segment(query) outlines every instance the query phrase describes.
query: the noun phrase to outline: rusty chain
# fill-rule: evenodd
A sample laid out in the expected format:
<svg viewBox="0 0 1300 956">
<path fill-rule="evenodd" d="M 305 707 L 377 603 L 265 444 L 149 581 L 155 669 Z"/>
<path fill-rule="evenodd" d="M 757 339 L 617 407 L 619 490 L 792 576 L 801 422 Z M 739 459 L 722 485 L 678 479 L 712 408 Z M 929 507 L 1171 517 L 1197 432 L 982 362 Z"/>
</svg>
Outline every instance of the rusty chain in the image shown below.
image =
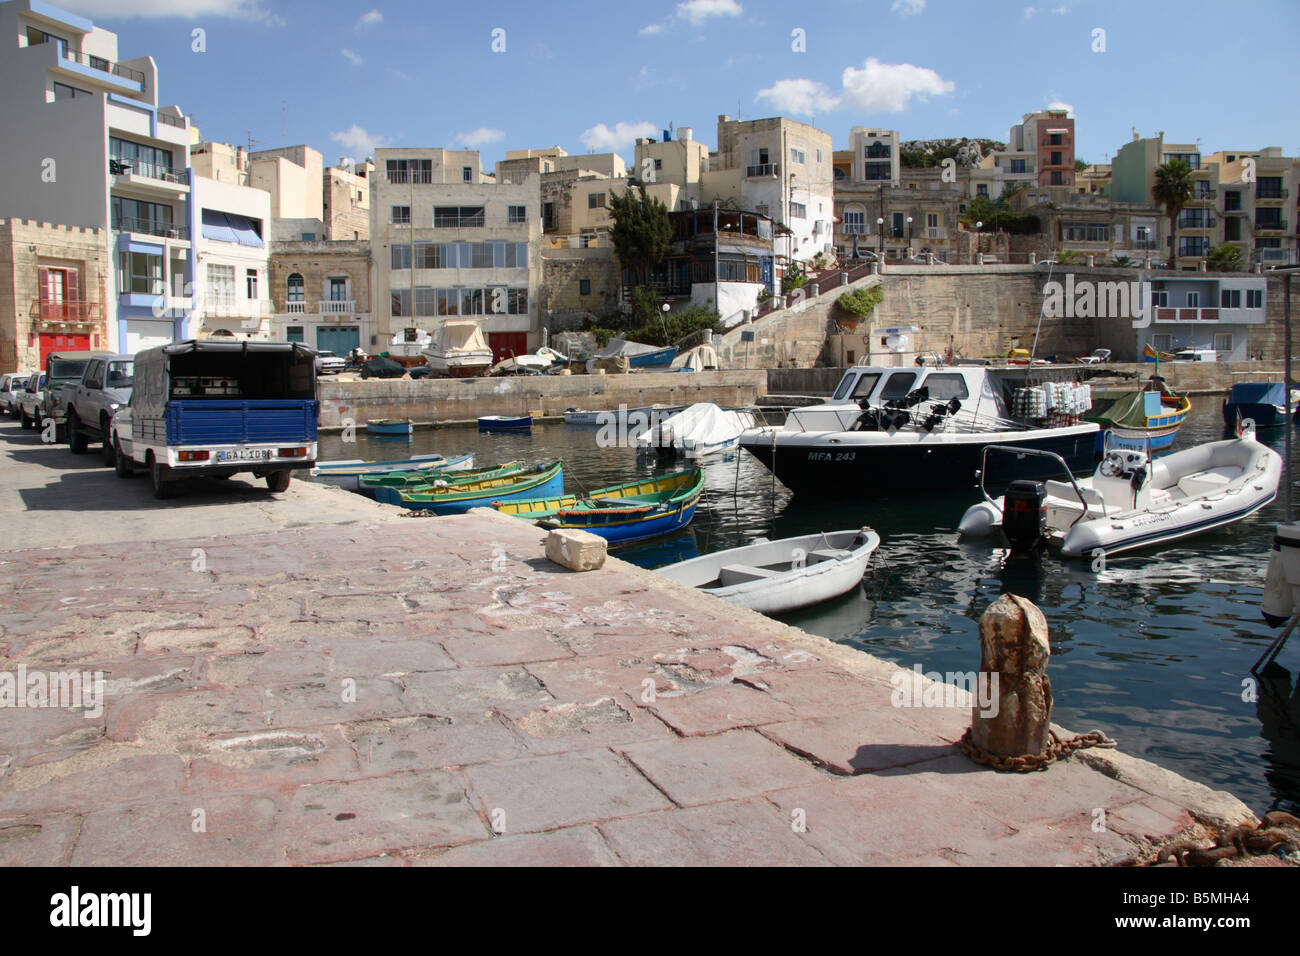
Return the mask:
<svg viewBox="0 0 1300 956">
<path fill-rule="evenodd" d="M 1221 859 L 1237 859 L 1283 851 L 1300 852 L 1300 818 L 1282 811 L 1273 811 L 1265 814 L 1260 826 L 1243 825 L 1231 828 L 1218 835 L 1213 844 L 1204 847 L 1191 840 L 1174 841 L 1161 848 L 1150 866 L 1175 865 L 1182 867 L 1214 866 Z"/>
<path fill-rule="evenodd" d="M 968 727 L 958 744 L 963 753 L 975 762 L 991 767 L 997 771 L 1026 773 L 1045 769 L 1052 764 L 1067 757 L 1075 751 L 1090 748 L 1114 748 L 1118 743 L 1096 730 L 1063 741 L 1054 731 L 1049 731 L 1051 739 L 1044 754 L 1006 757 L 989 753 L 973 743 L 972 728 Z"/>
</svg>

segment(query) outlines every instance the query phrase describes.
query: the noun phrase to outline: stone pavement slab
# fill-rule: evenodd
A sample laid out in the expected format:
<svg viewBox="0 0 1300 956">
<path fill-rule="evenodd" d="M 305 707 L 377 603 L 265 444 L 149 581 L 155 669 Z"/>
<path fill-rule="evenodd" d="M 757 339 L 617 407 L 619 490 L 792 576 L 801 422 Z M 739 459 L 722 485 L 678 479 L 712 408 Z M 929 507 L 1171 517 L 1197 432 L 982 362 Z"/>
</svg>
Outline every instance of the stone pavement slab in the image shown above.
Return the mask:
<svg viewBox="0 0 1300 956">
<path fill-rule="evenodd" d="M 1116 751 L 1089 751 L 1033 776 L 1002 775 L 973 765 L 951 747 L 970 719 L 968 710 L 892 707 L 892 665 L 685 589 L 611 557 L 596 571 L 574 574 L 544 560 L 540 530 L 495 514 L 401 520 L 361 498 L 295 481 L 293 503 L 249 488 L 228 499 L 198 487 L 174 504 L 148 505 L 144 483 L 111 481 L 73 502 L 45 535 L 11 540 L 62 546 L 0 552 L 0 668 L 103 672 L 103 712 L 66 707 L 0 708 L 0 865 L 60 864 L 729 865 L 1110 863 L 1145 853 L 1196 823 L 1251 820 L 1240 802 Z M 12 497 L 37 486 L 35 473 L 21 469 L 0 478 L 0 518 L 27 513 Z"/>
</svg>

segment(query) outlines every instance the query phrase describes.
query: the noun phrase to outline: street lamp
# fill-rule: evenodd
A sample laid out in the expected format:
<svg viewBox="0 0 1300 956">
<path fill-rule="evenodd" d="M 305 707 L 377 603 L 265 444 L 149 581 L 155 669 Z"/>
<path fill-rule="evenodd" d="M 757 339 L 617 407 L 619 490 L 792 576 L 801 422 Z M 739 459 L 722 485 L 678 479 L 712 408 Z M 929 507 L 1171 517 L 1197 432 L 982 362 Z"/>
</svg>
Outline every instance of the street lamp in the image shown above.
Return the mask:
<svg viewBox="0 0 1300 956">
<path fill-rule="evenodd" d="M 976 226 L 977 240 L 977 247 L 976 254 L 982 253 L 982 235 L 980 231 L 983 225 L 983 221 L 977 221 L 975 225 Z"/>
<path fill-rule="evenodd" d="M 906 220 L 908 228 L 908 257 L 911 258 L 913 254 L 913 216 L 907 216 Z"/>
<path fill-rule="evenodd" d="M 879 248 L 880 258 L 883 262 L 884 256 L 884 239 L 883 228 L 885 220 L 884 220 L 883 216 L 877 218 L 879 238 Z"/>
<path fill-rule="evenodd" d="M 669 303 L 666 302 L 661 305 L 661 321 L 663 325 L 665 337 L 665 346 L 669 346 L 668 333 L 666 323 L 666 316 L 669 312 L 671 307 Z"/>
</svg>

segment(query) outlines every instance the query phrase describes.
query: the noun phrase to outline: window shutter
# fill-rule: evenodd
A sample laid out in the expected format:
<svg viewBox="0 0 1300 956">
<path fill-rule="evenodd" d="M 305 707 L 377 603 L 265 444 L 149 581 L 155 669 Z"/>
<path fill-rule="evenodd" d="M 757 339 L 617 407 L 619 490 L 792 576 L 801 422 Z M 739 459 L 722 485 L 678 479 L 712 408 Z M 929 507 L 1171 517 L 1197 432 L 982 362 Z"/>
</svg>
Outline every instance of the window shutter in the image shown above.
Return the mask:
<svg viewBox="0 0 1300 956">
<path fill-rule="evenodd" d="M 75 270 L 67 270 L 65 273 L 65 301 L 71 304 L 72 314 L 75 318 L 79 311 L 77 305 L 79 303 L 78 274 Z"/>
<path fill-rule="evenodd" d="M 49 292 L 49 269 L 44 267 L 38 267 L 38 297 L 41 302 L 48 302 Z"/>
</svg>

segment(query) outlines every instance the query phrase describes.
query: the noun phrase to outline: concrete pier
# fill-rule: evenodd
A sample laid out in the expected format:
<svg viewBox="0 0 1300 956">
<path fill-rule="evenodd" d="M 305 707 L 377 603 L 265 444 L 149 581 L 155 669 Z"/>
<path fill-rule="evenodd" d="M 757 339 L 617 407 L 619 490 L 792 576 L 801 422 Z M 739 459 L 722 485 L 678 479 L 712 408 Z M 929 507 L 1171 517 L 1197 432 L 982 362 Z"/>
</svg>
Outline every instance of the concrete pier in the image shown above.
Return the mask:
<svg viewBox="0 0 1300 956">
<path fill-rule="evenodd" d="M 545 559 L 542 530 L 481 510 L 462 517 L 410 519 L 345 492 L 296 481 L 281 497 L 242 481 L 197 483 L 169 502 L 155 502 L 144 479 L 120 480 L 90 456 L 76 457 L 7 422 L 0 426 L 0 512 L 8 530 L 0 557 L 0 653 L 6 673 L 102 673 L 102 708 L 0 708 L 0 864 L 390 864 L 1087 865 L 1151 859 L 1157 845 L 1201 827 L 1254 820 L 1241 802 L 1117 751 L 1087 751 L 1035 775 L 999 774 L 975 765 L 953 747 L 970 721 L 970 697 L 950 694 L 951 706 L 894 706 L 896 666 L 685 589 L 611 557 L 599 570 L 573 573 Z"/>
</svg>

